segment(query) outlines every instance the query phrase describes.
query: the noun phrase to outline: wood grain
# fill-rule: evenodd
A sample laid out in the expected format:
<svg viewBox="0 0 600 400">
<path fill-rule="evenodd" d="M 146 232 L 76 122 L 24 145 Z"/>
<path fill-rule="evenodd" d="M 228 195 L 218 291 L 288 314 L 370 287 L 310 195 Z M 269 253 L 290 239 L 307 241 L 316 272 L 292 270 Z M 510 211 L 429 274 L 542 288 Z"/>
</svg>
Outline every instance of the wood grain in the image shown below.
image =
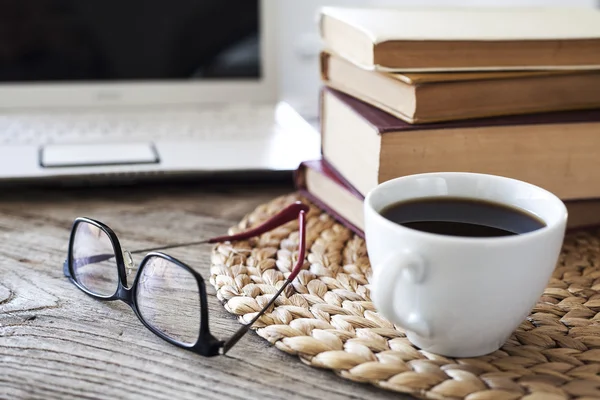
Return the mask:
<svg viewBox="0 0 600 400">
<path fill-rule="evenodd" d="M 86 216 L 103 221 L 114 229 L 124 247 L 133 249 L 186 241 L 221 234 L 256 206 L 293 189 L 290 185 L 200 185 L 192 186 L 154 185 L 109 188 L 27 189 L 6 190 L 0 196 L 0 399 L 102 399 L 107 398 L 184 399 L 283 399 L 363 399 L 403 398 L 397 394 L 339 378 L 331 372 L 306 366 L 297 359 L 278 350 L 251 331 L 227 356 L 205 358 L 170 345 L 147 330 L 125 304 L 101 302 L 86 296 L 63 276 L 62 269 L 71 223 L 78 216 Z M 211 329 L 216 337 L 225 337 L 240 325 L 220 304 L 211 285 L 208 285 Z M 198 246 L 166 251 L 193 266 L 205 277 L 209 276 L 210 246 Z M 142 255 L 134 257 L 139 262 Z"/>
</svg>

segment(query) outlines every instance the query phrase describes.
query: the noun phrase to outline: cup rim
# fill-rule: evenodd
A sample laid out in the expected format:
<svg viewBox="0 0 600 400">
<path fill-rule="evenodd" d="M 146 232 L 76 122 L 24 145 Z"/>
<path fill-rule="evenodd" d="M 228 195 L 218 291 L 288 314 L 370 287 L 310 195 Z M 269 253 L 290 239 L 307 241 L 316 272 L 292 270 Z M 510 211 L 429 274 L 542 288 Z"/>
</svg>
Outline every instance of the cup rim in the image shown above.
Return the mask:
<svg viewBox="0 0 600 400">
<path fill-rule="evenodd" d="M 391 179 L 378 185 L 367 193 L 364 200 L 364 206 L 369 208 L 373 213 L 378 221 L 394 229 L 404 232 L 409 232 L 413 235 L 420 237 L 444 241 L 465 243 L 469 242 L 484 243 L 488 244 L 497 243 L 503 243 L 533 239 L 550 231 L 556 230 L 562 226 L 566 228 L 566 224 L 568 219 L 568 211 L 564 202 L 553 193 L 546 189 L 523 180 L 492 174 L 469 172 L 456 172 L 449 171 L 445 172 L 431 172 L 407 175 Z M 403 226 L 384 217 L 372 204 L 373 198 L 378 192 L 396 184 L 400 181 L 410 180 L 425 177 L 439 177 L 458 176 L 456 175 L 469 176 L 479 176 L 491 179 L 505 181 L 527 186 L 539 192 L 547 195 L 553 202 L 557 204 L 561 211 L 561 216 L 551 223 L 544 220 L 545 226 L 539 229 L 522 234 L 516 235 L 493 237 L 481 237 L 453 236 L 421 231 Z"/>
</svg>

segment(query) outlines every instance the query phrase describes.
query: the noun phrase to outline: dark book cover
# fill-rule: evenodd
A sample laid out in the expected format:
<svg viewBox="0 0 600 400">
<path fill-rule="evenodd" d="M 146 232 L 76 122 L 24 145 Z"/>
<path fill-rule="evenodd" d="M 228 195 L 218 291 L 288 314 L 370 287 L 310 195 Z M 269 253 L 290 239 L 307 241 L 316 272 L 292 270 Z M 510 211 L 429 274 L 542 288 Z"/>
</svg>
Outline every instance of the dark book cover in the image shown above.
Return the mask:
<svg viewBox="0 0 600 400">
<path fill-rule="evenodd" d="M 346 94 L 329 87 L 322 87 L 323 93 L 330 93 L 363 118 L 381 134 L 388 132 L 443 129 L 496 126 L 510 126 L 521 125 L 579 123 L 586 122 L 600 122 L 600 109 L 580 110 L 516 115 L 444 122 L 421 124 L 410 124 L 382 110 Z"/>
<path fill-rule="evenodd" d="M 331 166 L 324 160 L 311 160 L 302 162 L 295 172 L 294 180 L 296 188 L 298 192 L 334 218 L 343 225 L 354 232 L 360 237 L 364 238 L 364 232 L 359 228 L 340 215 L 336 210 L 324 203 L 324 201 L 316 196 L 308 190 L 306 182 L 306 169 L 312 169 L 320 173 L 328 178 L 338 185 L 352 194 L 362 201 L 365 198 L 351 185 Z"/>
</svg>

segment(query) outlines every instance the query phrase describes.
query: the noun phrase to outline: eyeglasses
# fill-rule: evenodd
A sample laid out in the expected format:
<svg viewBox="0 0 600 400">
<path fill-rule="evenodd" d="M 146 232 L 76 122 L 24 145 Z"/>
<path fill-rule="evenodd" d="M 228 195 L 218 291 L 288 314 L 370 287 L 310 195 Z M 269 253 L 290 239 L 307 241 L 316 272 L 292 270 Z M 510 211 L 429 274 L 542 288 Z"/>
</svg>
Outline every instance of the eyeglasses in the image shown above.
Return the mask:
<svg viewBox="0 0 600 400">
<path fill-rule="evenodd" d="M 305 256 L 306 215 L 310 207 L 297 201 L 255 228 L 234 235 L 217 237 L 205 240 L 133 251 L 123 250 L 114 231 L 100 221 L 82 217 L 75 220 L 71 231 L 67 258 L 64 264 L 64 273 L 79 289 L 98 300 L 109 301 L 120 300 L 129 305 L 140 320 L 150 331 L 172 344 L 204 356 L 214 356 L 227 353 L 271 306 L 301 270 Z M 206 289 L 203 277 L 186 264 L 173 257 L 158 251 L 177 247 L 244 240 L 260 235 L 295 219 L 298 218 L 300 235 L 297 261 L 284 283 L 262 310 L 248 323 L 244 325 L 227 340 L 219 340 L 210 333 Z M 131 253 L 146 253 L 130 287 L 127 279 L 134 267 Z"/>
</svg>

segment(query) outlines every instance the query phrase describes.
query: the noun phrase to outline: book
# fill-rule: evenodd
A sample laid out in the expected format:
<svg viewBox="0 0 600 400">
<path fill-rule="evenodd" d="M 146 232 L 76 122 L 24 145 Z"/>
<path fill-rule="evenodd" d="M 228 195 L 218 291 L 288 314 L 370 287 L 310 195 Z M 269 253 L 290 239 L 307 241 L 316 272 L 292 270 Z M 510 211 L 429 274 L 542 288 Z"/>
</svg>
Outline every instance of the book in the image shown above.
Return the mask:
<svg viewBox="0 0 600 400">
<path fill-rule="evenodd" d="M 402 8 L 348 7 L 331 6 L 321 8 L 319 15 L 319 31 L 325 47 L 364 68 L 391 71 L 498 70 L 518 69 L 573 69 L 577 68 L 598 69 L 600 65 L 600 11 L 595 9 L 575 8 L 431 8 L 424 9 L 409 7 Z"/>
<path fill-rule="evenodd" d="M 363 195 L 380 183 L 399 176 L 428 172 L 448 171 L 457 172 L 478 172 L 510 177 L 532 183 L 551 191 L 564 200 L 595 198 L 600 196 L 600 109 L 487 118 L 416 125 L 408 123 L 364 102 L 325 86 L 321 96 L 321 144 L 323 157 Z"/>
<path fill-rule="evenodd" d="M 339 222 L 359 235 L 364 238 L 364 222 L 363 218 L 362 205 L 364 198 L 360 192 L 359 192 L 323 160 L 308 160 L 301 163 L 295 173 L 294 178 L 296 190 L 323 210 L 336 218 Z"/>
<path fill-rule="evenodd" d="M 496 116 L 580 109 L 600 108 L 600 71 L 587 71 L 575 70 L 459 72 L 401 73 L 393 73 L 365 70 L 337 55 L 324 51 L 321 54 L 320 70 L 322 83 L 364 101 L 410 123 L 425 123 Z"/>
<path fill-rule="evenodd" d="M 312 202 L 359 236 L 364 238 L 364 213 L 363 208 L 364 196 L 354 188 L 324 159 L 304 161 L 298 168 L 295 174 L 296 187 L 300 194 Z M 600 226 L 600 199 L 594 199 L 565 201 L 568 212 L 567 230 L 583 229 Z"/>
</svg>

